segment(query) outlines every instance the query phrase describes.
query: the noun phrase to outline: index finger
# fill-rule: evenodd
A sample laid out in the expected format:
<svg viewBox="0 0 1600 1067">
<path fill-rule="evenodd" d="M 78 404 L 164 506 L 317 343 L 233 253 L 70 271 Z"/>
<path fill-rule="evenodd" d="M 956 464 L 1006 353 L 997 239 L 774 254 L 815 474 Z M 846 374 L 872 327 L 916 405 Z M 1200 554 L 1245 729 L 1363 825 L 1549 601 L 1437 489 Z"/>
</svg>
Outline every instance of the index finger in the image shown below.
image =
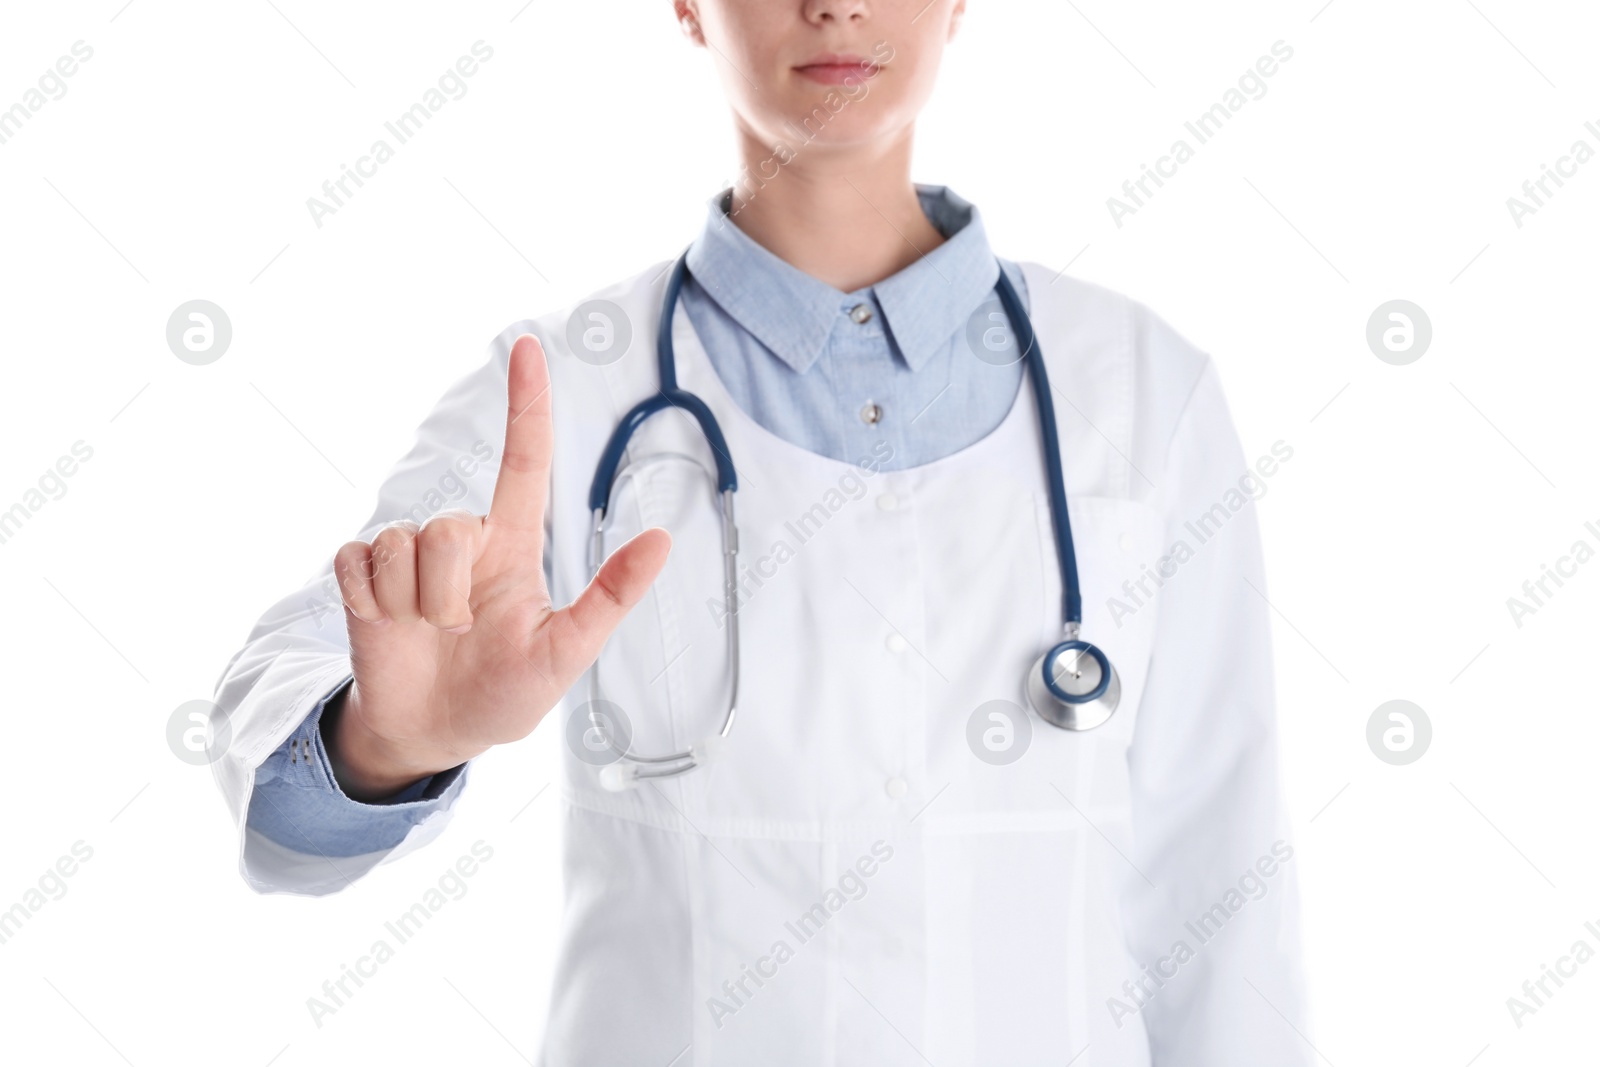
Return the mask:
<svg viewBox="0 0 1600 1067">
<path fill-rule="evenodd" d="M 536 337 L 526 333 L 515 340 L 509 357 L 507 426 L 500 467 L 488 517 L 491 523 L 536 535 L 541 533 L 548 491 L 553 442 L 549 372 L 542 346 Z"/>
</svg>

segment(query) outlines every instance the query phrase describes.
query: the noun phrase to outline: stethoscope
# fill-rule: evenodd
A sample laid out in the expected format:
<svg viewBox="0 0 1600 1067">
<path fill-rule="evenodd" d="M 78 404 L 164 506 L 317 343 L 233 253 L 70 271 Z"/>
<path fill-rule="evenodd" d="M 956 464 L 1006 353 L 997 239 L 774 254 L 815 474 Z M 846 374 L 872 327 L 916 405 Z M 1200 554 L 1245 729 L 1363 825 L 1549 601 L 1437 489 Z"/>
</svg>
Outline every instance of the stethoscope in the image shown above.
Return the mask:
<svg viewBox="0 0 1600 1067">
<path fill-rule="evenodd" d="M 600 772 L 602 786 L 617 792 L 641 780 L 676 776 L 710 761 L 731 732 L 736 717 L 739 685 L 739 636 L 737 582 L 738 537 L 734 501 L 738 480 L 724 435 L 708 406 L 696 395 L 678 387 L 672 333 L 674 312 L 688 270 L 686 253 L 676 261 L 666 288 L 656 341 L 660 392 L 634 406 L 615 428 L 600 457 L 588 497 L 592 520 L 588 559 L 591 581 L 604 560 L 607 517 L 615 489 L 645 466 L 663 462 L 687 462 L 705 472 L 714 483 L 721 504 L 725 618 L 732 685 L 719 731 L 679 752 L 648 757 L 632 751 L 631 740 L 618 741 L 603 698 L 598 658 L 589 673 L 589 744 L 609 747 L 617 758 Z M 1030 320 L 1002 267 L 995 287 L 1024 354 L 1041 427 L 1056 553 L 1063 580 L 1063 639 L 1046 650 L 1028 672 L 1023 689 L 1030 707 L 1047 723 L 1066 730 L 1086 731 L 1102 724 L 1115 712 L 1120 700 L 1120 679 L 1104 651 L 1081 638 L 1082 606 L 1053 406 L 1046 368 Z M 692 456 L 668 451 L 622 467 L 624 451 L 635 431 L 653 414 L 670 407 L 680 408 L 694 418 L 710 448 L 716 469 L 714 475 Z"/>
</svg>

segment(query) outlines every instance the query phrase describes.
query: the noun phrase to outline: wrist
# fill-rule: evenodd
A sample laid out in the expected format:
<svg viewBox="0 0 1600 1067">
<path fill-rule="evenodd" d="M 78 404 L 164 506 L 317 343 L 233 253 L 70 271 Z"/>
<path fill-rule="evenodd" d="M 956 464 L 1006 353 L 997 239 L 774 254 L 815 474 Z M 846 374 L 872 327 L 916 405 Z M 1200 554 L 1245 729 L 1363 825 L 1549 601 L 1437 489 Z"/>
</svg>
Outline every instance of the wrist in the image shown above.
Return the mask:
<svg viewBox="0 0 1600 1067">
<path fill-rule="evenodd" d="M 359 710 L 359 691 L 354 684 L 326 707 L 320 724 L 324 746 L 336 783 L 350 799 L 363 803 L 372 803 L 394 795 L 423 779 L 450 769 L 466 761 L 452 755 L 385 737 L 370 728 Z"/>
</svg>

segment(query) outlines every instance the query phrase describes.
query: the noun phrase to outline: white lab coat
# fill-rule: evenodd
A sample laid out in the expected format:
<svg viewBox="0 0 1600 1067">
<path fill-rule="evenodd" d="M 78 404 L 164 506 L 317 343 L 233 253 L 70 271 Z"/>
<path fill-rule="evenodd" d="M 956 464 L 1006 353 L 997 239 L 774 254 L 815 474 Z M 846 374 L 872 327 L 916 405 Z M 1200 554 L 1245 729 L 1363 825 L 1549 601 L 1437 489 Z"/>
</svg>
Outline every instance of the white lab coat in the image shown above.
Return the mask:
<svg viewBox="0 0 1600 1067">
<path fill-rule="evenodd" d="M 715 764 L 687 776 L 617 794 L 600 789 L 597 769 L 569 755 L 564 776 L 566 912 L 544 1053 L 547 1064 L 924 1064 L 1278 1067 L 1306 1062 L 1293 858 L 1280 808 L 1267 606 L 1256 519 L 1237 491 L 1247 466 L 1210 359 L 1129 298 L 1024 263 L 1033 319 L 1053 383 L 1088 638 L 1103 647 L 1122 676 L 1121 710 L 1094 732 L 1066 733 L 1027 713 L 1028 749 L 1009 766 L 980 761 L 968 743 L 973 712 L 991 700 L 1024 706 L 1023 674 L 1060 632 L 1060 590 L 1031 384 L 1025 382 L 1004 424 L 972 446 L 925 466 L 888 472 L 818 456 L 781 440 L 744 415 L 721 385 L 680 307 L 673 321 L 680 384 L 701 396 L 719 419 L 740 474 L 742 680 L 736 729 Z M 556 603 L 568 601 L 585 583 L 589 485 L 598 453 L 620 415 L 658 388 L 654 344 L 666 264 L 593 295 L 621 306 L 635 340 L 620 361 L 597 367 L 569 351 L 566 310 L 511 325 L 491 344 L 488 362 L 446 394 L 381 492 L 370 533 L 417 504 L 475 440 L 502 444 L 506 357 L 518 334 L 537 333 L 550 357 L 556 441 L 548 537 Z M 716 729 L 727 690 L 717 520 L 710 486 L 688 463 L 653 464 L 618 494 L 616 543 L 647 524 L 674 530 L 669 568 L 606 646 L 606 696 L 629 716 L 636 751 L 676 751 Z M 217 701 L 232 714 L 233 747 L 214 767 L 241 831 L 241 872 L 256 890 L 323 894 L 435 837 L 467 776 L 450 788 L 445 809 L 390 852 L 337 864 L 284 851 L 243 828 L 255 768 L 350 669 L 341 611 L 307 611 L 331 591 L 329 569 L 269 612 L 223 678 Z M 630 457 L 673 451 L 711 461 L 688 417 L 667 410 L 636 434 Z M 588 695 L 581 682 L 540 728 L 562 731 Z M 486 511 L 493 477 L 473 478 L 465 506 Z"/>
</svg>

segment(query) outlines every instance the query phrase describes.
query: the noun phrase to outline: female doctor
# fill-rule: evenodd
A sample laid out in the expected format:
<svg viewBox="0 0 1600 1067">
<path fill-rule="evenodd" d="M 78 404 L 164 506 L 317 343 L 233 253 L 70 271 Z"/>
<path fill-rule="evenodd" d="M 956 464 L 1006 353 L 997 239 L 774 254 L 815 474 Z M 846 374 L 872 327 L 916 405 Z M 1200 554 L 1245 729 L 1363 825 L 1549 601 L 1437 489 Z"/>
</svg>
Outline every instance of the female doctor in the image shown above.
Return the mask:
<svg viewBox="0 0 1600 1067">
<path fill-rule="evenodd" d="M 243 877 L 260 892 L 327 893 L 436 837 L 465 786 L 473 757 L 543 727 L 563 733 L 566 914 L 543 1055 L 548 1064 L 1042 1064 L 1264 1067 L 1306 1062 L 1293 869 L 1279 808 L 1268 623 L 1255 516 L 1226 502 L 1249 472 L 1211 360 L 1138 302 L 1037 265 L 996 260 L 977 209 L 947 189 L 910 181 L 913 129 L 966 0 L 674 0 L 682 30 L 722 72 L 745 170 L 687 249 L 577 303 L 502 330 L 482 367 L 446 393 L 381 491 L 372 522 L 309 583 L 266 614 L 219 683 L 234 742 L 214 767 L 240 827 Z M 343 602 L 344 621 L 313 606 L 326 588 Z M 440 485 L 463 489 L 456 507 L 437 511 Z M 494 478 L 469 476 L 496 455 Z"/>
</svg>

